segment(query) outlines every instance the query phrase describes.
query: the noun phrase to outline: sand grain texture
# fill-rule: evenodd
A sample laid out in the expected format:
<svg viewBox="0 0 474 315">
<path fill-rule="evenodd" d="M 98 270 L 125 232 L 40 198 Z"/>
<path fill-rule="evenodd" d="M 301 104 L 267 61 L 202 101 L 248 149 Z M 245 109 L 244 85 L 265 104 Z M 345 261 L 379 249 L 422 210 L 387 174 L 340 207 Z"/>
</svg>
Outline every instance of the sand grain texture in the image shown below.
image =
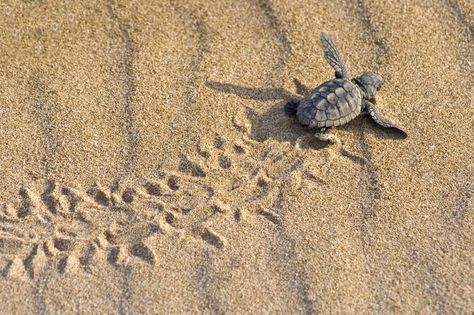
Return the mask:
<svg viewBox="0 0 474 315">
<path fill-rule="evenodd" d="M 0 313 L 159 313 L 167 310 L 173 313 L 324 313 L 471 314 L 474 310 L 473 232 L 474 188 L 474 41 L 474 4 L 465 0 L 407 1 L 279 1 L 275 0 L 227 1 L 31 1 L 5 0 L 0 5 L 0 265 Z M 372 68 L 386 79 L 376 99 L 382 113 L 405 128 L 410 136 L 405 139 L 372 123 L 368 117 L 360 117 L 334 131 L 344 144 L 341 151 L 321 143 L 284 113 L 282 105 L 334 76 L 324 59 L 318 36 L 321 30 L 331 34 L 355 75 Z"/>
</svg>

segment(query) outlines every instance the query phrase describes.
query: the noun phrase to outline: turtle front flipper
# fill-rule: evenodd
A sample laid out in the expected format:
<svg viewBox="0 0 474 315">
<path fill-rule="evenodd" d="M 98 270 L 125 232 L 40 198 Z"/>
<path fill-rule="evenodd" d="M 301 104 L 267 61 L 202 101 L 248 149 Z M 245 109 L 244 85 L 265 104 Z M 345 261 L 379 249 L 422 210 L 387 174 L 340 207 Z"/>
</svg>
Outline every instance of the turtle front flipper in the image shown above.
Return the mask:
<svg viewBox="0 0 474 315">
<path fill-rule="evenodd" d="M 290 101 L 284 105 L 284 111 L 289 115 L 294 115 L 296 114 L 299 103 L 298 101 Z"/>
<path fill-rule="evenodd" d="M 322 46 L 324 50 L 324 55 L 329 64 L 335 69 L 336 78 L 340 78 L 349 79 L 350 75 L 347 65 L 344 59 L 338 50 L 336 46 L 328 34 L 322 32 L 320 36 L 320 41 Z"/>
<path fill-rule="evenodd" d="M 407 133 L 400 127 L 394 123 L 387 120 L 380 114 L 377 108 L 374 104 L 369 101 L 365 101 L 365 107 L 364 109 L 371 117 L 376 123 L 386 128 L 394 128 L 400 131 L 407 137 Z"/>
</svg>

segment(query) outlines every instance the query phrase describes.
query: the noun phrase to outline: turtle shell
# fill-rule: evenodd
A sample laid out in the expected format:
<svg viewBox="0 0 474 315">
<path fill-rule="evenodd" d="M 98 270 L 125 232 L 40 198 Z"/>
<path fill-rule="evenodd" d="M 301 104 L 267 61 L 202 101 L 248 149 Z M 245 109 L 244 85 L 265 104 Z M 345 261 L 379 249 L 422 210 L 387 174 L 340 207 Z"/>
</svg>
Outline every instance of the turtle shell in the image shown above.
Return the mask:
<svg viewBox="0 0 474 315">
<path fill-rule="evenodd" d="M 363 96 L 359 88 L 353 83 L 346 79 L 334 79 L 323 83 L 317 87 L 308 95 L 300 103 L 297 110 L 297 116 L 301 124 L 305 126 L 321 128 L 342 125 L 348 122 L 357 116 L 361 112 Z"/>
</svg>

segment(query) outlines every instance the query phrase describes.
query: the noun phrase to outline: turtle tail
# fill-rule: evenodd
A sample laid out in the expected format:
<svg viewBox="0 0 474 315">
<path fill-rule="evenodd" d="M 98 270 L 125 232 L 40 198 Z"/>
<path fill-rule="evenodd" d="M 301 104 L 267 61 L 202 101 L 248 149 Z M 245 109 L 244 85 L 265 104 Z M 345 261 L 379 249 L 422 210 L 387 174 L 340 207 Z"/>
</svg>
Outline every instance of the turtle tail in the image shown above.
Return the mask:
<svg viewBox="0 0 474 315">
<path fill-rule="evenodd" d="M 284 111 L 289 115 L 294 115 L 296 114 L 299 103 L 300 102 L 294 101 L 290 101 L 284 105 Z"/>
</svg>

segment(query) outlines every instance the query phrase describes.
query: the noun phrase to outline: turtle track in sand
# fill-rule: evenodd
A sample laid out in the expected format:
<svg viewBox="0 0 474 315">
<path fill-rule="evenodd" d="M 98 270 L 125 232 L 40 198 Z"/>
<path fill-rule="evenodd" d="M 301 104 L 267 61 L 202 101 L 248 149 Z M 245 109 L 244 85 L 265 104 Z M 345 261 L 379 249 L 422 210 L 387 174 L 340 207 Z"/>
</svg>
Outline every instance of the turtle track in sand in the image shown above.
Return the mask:
<svg viewBox="0 0 474 315">
<path fill-rule="evenodd" d="M 20 188 L 14 201 L 0 204 L 0 255 L 3 262 L 2 275 L 6 277 L 22 269 L 26 269 L 26 276 L 34 279 L 37 268 L 51 260 L 59 273 L 81 269 L 88 271 L 92 263 L 98 260 L 117 266 L 133 258 L 151 265 L 155 264 L 157 258 L 151 245 L 153 237 L 170 236 L 184 233 L 204 242 L 217 250 L 225 249 L 225 238 L 207 224 L 220 217 L 228 215 L 237 225 L 245 214 L 261 215 L 266 211 L 246 209 L 246 214 L 242 213 L 242 206 L 248 201 L 263 198 L 271 199 L 268 179 L 261 164 L 253 169 L 250 181 L 236 175 L 235 165 L 242 164 L 248 167 L 255 164 L 247 155 L 249 148 L 245 143 L 230 143 L 216 134 L 212 147 L 206 144 L 198 147 L 194 158 L 182 157 L 177 166 L 178 172 L 158 170 L 155 179 L 142 179 L 135 183 L 113 185 L 104 188 L 99 182 L 90 187 L 77 189 L 52 180 L 31 183 Z M 240 193 L 244 199 L 235 205 L 229 205 L 219 200 L 219 191 L 223 186 L 226 190 Z M 209 176 L 218 173 L 227 180 L 216 184 Z M 144 210 L 137 213 L 136 208 Z"/>
</svg>

